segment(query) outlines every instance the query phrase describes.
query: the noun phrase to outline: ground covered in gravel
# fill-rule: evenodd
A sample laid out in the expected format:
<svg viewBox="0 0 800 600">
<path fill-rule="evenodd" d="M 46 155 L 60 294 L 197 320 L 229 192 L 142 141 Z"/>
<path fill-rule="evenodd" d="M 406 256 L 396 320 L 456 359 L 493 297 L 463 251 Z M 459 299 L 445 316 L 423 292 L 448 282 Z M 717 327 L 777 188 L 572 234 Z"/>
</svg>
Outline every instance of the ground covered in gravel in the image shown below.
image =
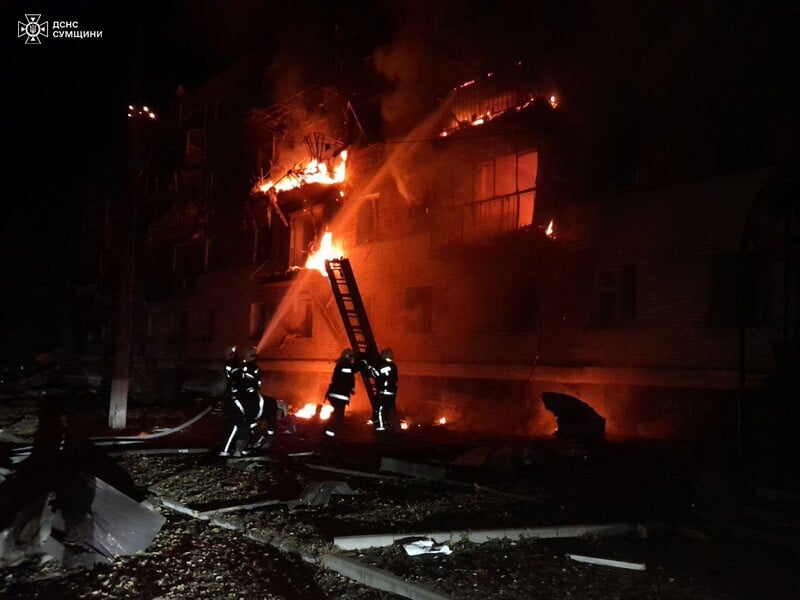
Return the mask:
<svg viewBox="0 0 800 600">
<path fill-rule="evenodd" d="M 281 433 L 271 449 L 259 457 L 220 459 L 215 451 L 160 455 L 129 448 L 109 448 L 116 461 L 167 520 L 150 547 L 134 556 L 117 557 L 92 569 L 64 569 L 55 561 L 39 556 L 0 571 L 0 598 L 143 598 L 386 599 L 398 596 L 356 583 L 313 562 L 325 553 L 346 557 L 456 599 L 679 598 L 794 598 L 800 583 L 800 564 L 792 547 L 781 549 L 723 535 L 716 520 L 728 510 L 718 500 L 727 498 L 726 487 L 689 466 L 686 450 L 631 442 L 606 444 L 603 448 L 566 447 L 551 440 L 490 440 L 448 430 L 414 430 L 398 441 L 378 443 L 362 430 L 336 445 L 327 444 L 312 423 Z M 549 540 L 499 540 L 478 544 L 462 541 L 450 543 L 451 554 L 408 556 L 401 545 L 347 552 L 332 544 L 337 535 L 402 534 L 610 522 L 644 523 L 639 536 Z M 0 431 L 22 438 L 36 435 L 41 397 L 0 400 Z M 130 434 L 175 425 L 204 407 L 195 403 L 180 410 L 131 407 Z M 200 451 L 219 440 L 219 416 L 213 413 L 193 427 L 157 444 L 162 450 L 170 444 Z M 426 479 L 380 470 L 383 457 L 441 468 L 445 476 Z M 311 483 L 344 481 L 356 494 L 335 495 L 317 505 L 299 502 Z M 566 554 L 577 554 L 645 565 L 642 571 L 575 562 Z M 704 481 L 714 492 L 698 496 L 698 481 Z M 710 498 L 717 501 L 712 512 L 698 510 Z M 274 503 L 237 511 L 238 504 Z M 488 460 L 464 460 L 465 452 L 473 459 L 483 453 Z M 89 414 L 80 423 L 98 425 Z M 196 516 L 173 510 L 165 501 Z"/>
</svg>

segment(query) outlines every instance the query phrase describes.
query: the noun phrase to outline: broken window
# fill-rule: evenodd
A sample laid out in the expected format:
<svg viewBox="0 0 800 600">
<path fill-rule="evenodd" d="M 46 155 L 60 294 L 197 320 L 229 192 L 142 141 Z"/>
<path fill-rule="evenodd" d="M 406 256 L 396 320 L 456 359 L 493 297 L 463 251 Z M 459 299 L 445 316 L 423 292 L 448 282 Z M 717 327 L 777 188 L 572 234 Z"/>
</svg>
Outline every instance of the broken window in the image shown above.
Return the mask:
<svg viewBox="0 0 800 600">
<path fill-rule="evenodd" d="M 265 308 L 265 304 L 260 302 L 252 302 L 250 305 L 249 336 L 252 339 L 261 337 L 265 327 L 265 319 L 266 313 Z"/>
<path fill-rule="evenodd" d="M 430 332 L 432 328 L 432 310 L 433 288 L 429 286 L 422 286 L 418 287 L 410 287 L 405 289 L 406 325 L 407 331 L 412 332 L 421 333 Z"/>
<path fill-rule="evenodd" d="M 360 244 L 377 240 L 378 224 L 378 206 L 379 194 L 373 194 L 357 199 L 359 204 L 358 208 L 356 226 L 356 242 Z"/>
<path fill-rule="evenodd" d="M 594 297 L 593 326 L 601 328 L 607 328 L 633 325 L 636 315 L 636 290 L 637 286 L 636 265 L 616 265 L 614 266 L 604 266 L 598 269 L 595 276 Z"/>
<path fill-rule="evenodd" d="M 709 326 L 716 327 L 755 326 L 768 323 L 768 278 L 766 273 L 759 269 L 757 257 L 751 255 L 745 256 L 739 253 L 712 257 L 709 272 L 708 319 Z"/>
<path fill-rule="evenodd" d="M 201 162 L 205 156 L 205 130 L 201 129 L 188 129 L 186 137 L 185 155 L 188 162 L 192 163 Z"/>
<path fill-rule="evenodd" d="M 253 246 L 252 263 L 260 263 L 264 261 L 269 257 L 270 239 L 268 226 L 265 224 L 255 224 L 253 231 Z"/>
</svg>

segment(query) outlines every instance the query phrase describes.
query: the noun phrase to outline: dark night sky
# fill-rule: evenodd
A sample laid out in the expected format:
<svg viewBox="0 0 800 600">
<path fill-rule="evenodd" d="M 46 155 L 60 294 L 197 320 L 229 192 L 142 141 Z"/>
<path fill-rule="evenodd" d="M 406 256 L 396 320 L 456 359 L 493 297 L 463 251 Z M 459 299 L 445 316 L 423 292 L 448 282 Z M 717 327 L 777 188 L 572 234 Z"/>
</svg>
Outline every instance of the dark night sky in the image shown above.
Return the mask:
<svg viewBox="0 0 800 600">
<path fill-rule="evenodd" d="M 113 157 L 124 155 L 125 106 L 135 102 L 136 72 L 141 73 L 141 100 L 159 109 L 181 84 L 190 89 L 246 53 L 259 50 L 271 59 L 269 74 L 276 96 L 315 83 L 329 83 L 367 95 L 377 91 L 357 88 L 381 85 L 376 95 L 397 96 L 408 120 L 428 107 L 415 105 L 414 99 L 430 100 L 450 86 L 509 60 L 524 59 L 534 63 L 541 81 L 566 95 L 581 90 L 583 102 L 617 102 L 592 93 L 595 82 L 604 82 L 607 89 L 637 81 L 670 91 L 712 77 L 749 80 L 749 85 L 758 85 L 757 77 L 785 79 L 795 98 L 797 92 L 796 43 L 797 10 L 786 3 L 769 3 L 762 9 L 738 8 L 715 13 L 699 6 L 720 6 L 720 2 L 665 2 L 646 7 L 635 1 L 606 2 L 484 1 L 471 0 L 444 2 L 415 0 L 282 2 L 249 0 L 116 3 L 103 0 L 45 2 L 12 0 L 3 3 L 3 136 L 11 163 L 6 166 L 0 253 L 0 280 L 3 290 L 16 290 L 16 303 L 6 294 L 4 319 L 17 318 L 9 305 L 40 311 L 42 297 L 51 301 L 50 288 L 65 257 L 67 240 L 89 180 L 101 178 Z M 15 29 L 26 13 L 42 13 L 42 20 L 78 21 L 81 29 L 104 31 L 101 40 L 47 39 L 40 45 L 25 45 Z"/>
</svg>

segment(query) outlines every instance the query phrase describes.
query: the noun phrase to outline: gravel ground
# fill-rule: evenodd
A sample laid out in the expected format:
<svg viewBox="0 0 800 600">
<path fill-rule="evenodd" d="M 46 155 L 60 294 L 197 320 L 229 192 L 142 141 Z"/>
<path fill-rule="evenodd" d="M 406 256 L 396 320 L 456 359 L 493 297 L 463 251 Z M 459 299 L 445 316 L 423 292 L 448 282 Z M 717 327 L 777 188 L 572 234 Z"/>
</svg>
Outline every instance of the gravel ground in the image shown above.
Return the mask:
<svg viewBox="0 0 800 600">
<path fill-rule="evenodd" d="M 375 473 L 384 454 L 441 466 L 478 442 L 451 432 L 437 432 L 432 442 L 421 431 L 411 444 L 378 447 L 360 442 L 332 447 L 319 444 L 313 432 L 301 431 L 278 441 L 268 456 L 255 460 L 222 460 L 213 453 L 160 455 L 124 454 L 115 459 L 138 486 L 202 512 L 262 500 L 297 500 L 310 481 L 345 480 L 358 494 L 335 496 L 325 505 L 288 507 L 286 503 L 218 515 L 238 532 L 158 506 L 168 519 L 150 548 L 134 556 L 121 557 L 91 570 L 62 568 L 54 561 L 43 563 L 37 558 L 0 571 L 0 598 L 102 598 L 385 599 L 398 597 L 361 585 L 291 554 L 257 542 L 243 533 L 285 541 L 306 555 L 336 552 L 458 599 L 593 598 L 679 599 L 794 598 L 800 583 L 800 565 L 794 554 L 759 547 L 718 535 L 691 512 L 690 481 L 678 463 L 665 459 L 661 449 L 608 447 L 601 455 L 565 454 L 549 445 L 510 449 L 506 456 L 527 458 L 485 468 L 450 469 L 447 476 L 458 481 L 430 481 L 390 475 L 378 478 L 318 470 L 308 464 Z M 408 557 L 400 545 L 354 552 L 337 550 L 331 543 L 334 536 L 376 533 L 407 533 L 614 521 L 660 522 L 666 525 L 648 538 L 496 541 L 482 544 L 459 542 L 450 546 L 454 553 Z M 36 397 L 13 402 L 0 401 L 0 428 L 19 437 L 36 433 Z M 644 572 L 579 563 L 565 556 L 569 553 L 647 564 Z M 171 423 L 169 412 L 131 411 L 132 432 Z M 184 444 L 202 439 L 201 426 L 191 433 L 176 436 Z M 296 450 L 315 452 L 314 456 L 288 456 Z"/>
</svg>

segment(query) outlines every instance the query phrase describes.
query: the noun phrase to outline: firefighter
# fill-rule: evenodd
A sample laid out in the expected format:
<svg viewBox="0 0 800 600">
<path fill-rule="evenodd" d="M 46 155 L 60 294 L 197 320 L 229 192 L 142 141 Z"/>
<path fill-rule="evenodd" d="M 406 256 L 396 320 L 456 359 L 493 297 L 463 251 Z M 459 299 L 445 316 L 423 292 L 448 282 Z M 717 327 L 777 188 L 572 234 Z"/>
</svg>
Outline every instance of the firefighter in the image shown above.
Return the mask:
<svg viewBox="0 0 800 600">
<path fill-rule="evenodd" d="M 260 393 L 261 381 L 261 372 L 256 362 L 257 350 L 251 347 L 245 350 L 239 360 L 235 360 L 235 356 L 230 358 L 230 363 L 226 361 L 226 376 L 229 382 L 229 393 L 227 408 L 229 426 L 220 456 L 226 457 L 233 455 L 237 456 L 247 453 L 255 434 L 258 422 L 270 415 L 269 422 L 273 423 L 272 428 L 273 434 L 275 418 L 273 414 L 277 409 L 277 402 L 271 396 L 268 404 Z"/>
<path fill-rule="evenodd" d="M 373 407 L 373 425 L 376 432 L 393 432 L 396 428 L 396 398 L 398 387 L 398 370 L 394 358 L 394 354 L 391 348 L 385 348 L 380 353 L 380 359 L 378 363 L 370 366 L 370 373 L 374 380 L 377 395 L 376 403 Z"/>
<path fill-rule="evenodd" d="M 334 368 L 329 386 L 326 393 L 326 398 L 333 408 L 333 413 L 328 422 L 325 432 L 326 436 L 332 438 L 336 436 L 342 424 L 346 407 L 349 405 L 350 397 L 355 391 L 355 374 L 363 368 L 355 360 L 355 354 L 351 348 L 346 348 L 342 352 Z"/>
</svg>

